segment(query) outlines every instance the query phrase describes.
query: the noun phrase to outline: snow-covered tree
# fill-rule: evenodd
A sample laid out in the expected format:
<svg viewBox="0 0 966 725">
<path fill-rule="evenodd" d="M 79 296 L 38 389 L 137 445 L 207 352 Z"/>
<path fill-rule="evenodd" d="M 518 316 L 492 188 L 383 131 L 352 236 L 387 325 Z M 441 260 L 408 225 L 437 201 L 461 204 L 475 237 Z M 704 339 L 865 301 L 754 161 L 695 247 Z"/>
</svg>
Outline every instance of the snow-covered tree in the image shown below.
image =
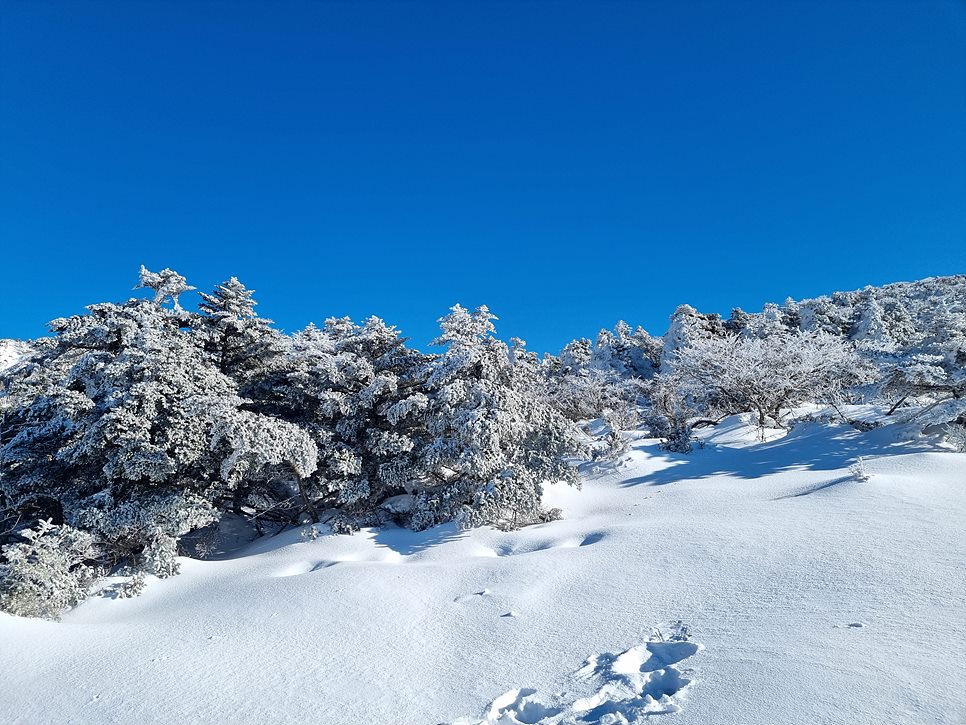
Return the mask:
<svg viewBox="0 0 966 725">
<path fill-rule="evenodd" d="M 179 302 L 179 297 L 182 293 L 196 289 L 195 287 L 188 285 L 186 279 L 174 271 L 166 268 L 157 273 L 151 272 L 143 264 L 140 269 L 140 278 L 139 283 L 134 289 L 148 288 L 154 291 L 155 295 L 153 301 L 157 304 L 162 304 L 167 300 L 171 300 L 175 312 L 182 312 Z"/>
<path fill-rule="evenodd" d="M 414 418 L 427 404 L 420 387 L 428 357 L 406 347 L 397 330 L 374 316 L 360 326 L 345 318 L 328 320 L 322 330 L 312 325 L 292 337 L 288 354 L 270 382 L 271 397 L 265 400 L 266 408 L 305 429 L 318 446 L 319 469 L 304 484 L 319 506 L 341 508 L 360 517 L 373 514 L 381 502 L 390 497 L 406 493 L 415 478 L 413 452 L 423 424 Z"/>
<path fill-rule="evenodd" d="M 891 337 L 887 328 L 884 309 L 876 298 L 874 291 L 870 289 L 862 301 L 858 303 L 856 307 L 857 318 L 849 337 L 854 340 L 864 349 L 873 353 L 890 352 L 895 350 L 896 346 L 895 342 Z"/>
<path fill-rule="evenodd" d="M 313 473 L 317 457 L 311 440 L 299 428 L 245 408 L 252 403 L 238 396 L 237 383 L 219 369 L 204 348 L 200 316 L 183 312 L 174 314 L 162 308 L 160 300 L 91 305 L 87 314 L 52 321 L 53 338 L 38 346 L 31 360 L 6 376 L 0 427 L 0 544 L 19 545 L 38 522 L 49 518 L 54 526 L 70 526 L 92 536 L 100 558 L 90 566 L 124 562 L 162 576 L 175 573 L 178 538 L 217 519 L 219 510 L 242 491 L 268 482 L 277 468 L 284 468 L 294 482 L 278 495 L 293 495 L 298 481 Z M 260 493 L 272 496 L 277 488 Z"/>
<path fill-rule="evenodd" d="M 726 413 L 754 411 L 762 431 L 770 418 L 778 426 L 791 407 L 807 402 L 832 402 L 847 387 L 867 380 L 868 371 L 852 347 L 841 338 L 823 332 L 765 336 L 761 338 L 732 335 L 721 337 L 695 338 L 687 345 L 676 350 L 670 362 L 671 373 L 688 385 L 690 391 L 699 391 L 701 400 L 709 410 Z"/>
<path fill-rule="evenodd" d="M 664 336 L 664 342 L 660 364 L 660 372 L 669 372 L 676 351 L 681 348 L 689 346 L 695 341 L 724 335 L 726 329 L 719 316 L 715 314 L 701 314 L 692 306 L 685 304 L 679 306 L 671 316 L 669 329 Z"/>
<path fill-rule="evenodd" d="M 575 340 L 564 347 L 559 356 L 546 356 L 542 365 L 543 374 L 547 381 L 551 403 L 567 417 L 574 421 L 606 418 L 621 429 L 635 427 L 646 380 L 653 376 L 660 366 L 663 344 L 660 338 L 651 337 L 641 326 L 632 331 L 629 325 L 620 320 L 612 331 L 601 329 L 595 344 L 586 339 Z"/>
<path fill-rule="evenodd" d="M 548 513 L 542 509 L 541 498 L 544 483 L 558 481 L 576 482 L 576 471 L 566 460 L 581 450 L 577 430 L 538 394 L 543 382 L 531 364 L 515 364 L 507 345 L 494 336 L 493 316 L 485 306 L 470 312 L 457 304 L 440 322 L 442 333 L 434 343 L 447 346 L 444 354 L 432 361 L 425 387 L 428 404 L 420 414 L 428 435 L 418 453 L 423 476 L 413 510 L 412 526 L 423 528 L 454 517 L 464 526 L 487 524 L 511 529 L 547 518 Z"/>
<path fill-rule="evenodd" d="M 662 439 L 662 447 L 670 452 L 687 453 L 692 450 L 693 432 L 692 423 L 701 413 L 700 403 L 704 390 L 691 378 L 671 372 L 665 372 L 654 378 L 649 385 L 648 395 L 651 405 L 644 419 L 650 435 Z"/>
<path fill-rule="evenodd" d="M 220 370 L 234 379 L 244 393 L 252 393 L 251 387 L 268 374 L 284 353 L 285 343 L 281 334 L 271 328 L 272 321 L 256 316 L 254 309 L 257 303 L 253 298 L 253 291 L 248 289 L 234 276 L 227 281 L 218 285 L 212 293 L 199 293 L 202 300 L 199 306 L 202 316 L 193 320 L 199 338 L 206 351 L 210 353 Z"/>
</svg>

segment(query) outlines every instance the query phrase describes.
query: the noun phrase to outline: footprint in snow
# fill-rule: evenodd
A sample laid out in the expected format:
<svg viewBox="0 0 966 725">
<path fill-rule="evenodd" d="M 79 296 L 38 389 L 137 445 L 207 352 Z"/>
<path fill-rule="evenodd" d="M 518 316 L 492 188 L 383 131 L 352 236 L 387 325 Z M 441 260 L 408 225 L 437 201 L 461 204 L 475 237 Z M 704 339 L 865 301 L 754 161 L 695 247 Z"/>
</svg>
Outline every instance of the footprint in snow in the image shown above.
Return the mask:
<svg viewBox="0 0 966 725">
<path fill-rule="evenodd" d="M 275 578 L 283 578 L 303 575 L 331 567 L 338 563 L 335 561 L 323 560 L 318 562 L 304 561 L 295 563 L 287 566 L 270 575 Z"/>
<path fill-rule="evenodd" d="M 589 546 L 595 544 L 603 540 L 607 535 L 603 532 L 595 532 L 589 534 L 585 536 L 579 545 L 580 547 Z"/>
<path fill-rule="evenodd" d="M 677 635 L 677 639 L 648 641 L 617 654 L 604 653 L 590 657 L 574 674 L 577 679 L 590 684 L 592 694 L 570 701 L 563 695 L 547 697 L 532 689 L 525 688 L 510 690 L 494 700 L 481 720 L 463 717 L 451 725 L 568 725 L 580 723 L 621 723 L 642 725 L 654 716 L 681 711 L 683 695 L 692 682 L 692 672 L 679 666 L 702 649 L 702 645 L 688 640 L 685 635 Z"/>
<path fill-rule="evenodd" d="M 474 600 L 480 597 L 488 596 L 492 593 L 487 589 L 483 589 L 483 590 L 475 592 L 471 594 L 464 595 L 456 598 L 453 601 L 457 603 L 461 603 Z"/>
<path fill-rule="evenodd" d="M 489 707 L 484 723 L 497 723 L 511 725 L 518 723 L 524 723 L 530 725 L 549 722 L 551 718 L 560 714 L 562 710 L 543 702 L 536 690 L 527 688 L 523 688 L 508 691 L 494 700 Z"/>
<path fill-rule="evenodd" d="M 667 641 L 648 641 L 616 655 L 604 654 L 590 658 L 576 674 L 581 677 L 598 681 L 602 685 L 593 695 L 574 701 L 572 708 L 582 715 L 580 719 L 586 722 L 597 722 L 608 715 L 622 716 L 627 722 L 635 722 L 648 716 L 676 712 L 681 709 L 676 697 L 692 683 L 691 677 L 676 665 L 700 651 L 701 645 L 687 640 Z"/>
</svg>

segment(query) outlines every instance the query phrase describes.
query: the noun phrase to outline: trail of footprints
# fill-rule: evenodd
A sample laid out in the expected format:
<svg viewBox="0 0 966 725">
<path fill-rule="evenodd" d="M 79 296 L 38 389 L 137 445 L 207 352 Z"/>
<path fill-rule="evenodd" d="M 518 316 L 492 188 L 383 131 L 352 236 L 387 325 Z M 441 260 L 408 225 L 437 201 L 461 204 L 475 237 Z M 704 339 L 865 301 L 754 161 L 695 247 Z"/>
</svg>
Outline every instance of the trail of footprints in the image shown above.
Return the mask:
<svg viewBox="0 0 966 725">
<path fill-rule="evenodd" d="M 304 561 L 294 562 L 268 575 L 275 578 L 283 578 L 314 573 L 339 564 L 348 563 L 398 564 L 404 562 L 407 558 L 398 552 L 387 547 L 378 547 L 373 550 L 347 553 L 333 560 Z M 482 546 L 478 555 L 496 557 L 515 556 L 556 549 L 567 549 L 592 546 L 606 539 L 609 534 L 601 531 L 593 531 L 577 537 L 517 541 L 501 544 L 493 548 Z M 469 594 L 465 599 L 473 598 Z"/>
<path fill-rule="evenodd" d="M 578 684 L 590 684 L 591 694 L 569 701 L 561 697 L 549 698 L 532 689 L 525 688 L 508 691 L 493 701 L 482 719 L 462 718 L 451 725 L 580 725 L 593 723 L 627 725 L 645 722 L 654 716 L 679 712 L 685 692 L 692 682 L 692 671 L 680 665 L 702 649 L 702 645 L 688 640 L 686 634 L 676 634 L 671 640 L 653 639 L 616 654 L 606 653 L 590 657 L 574 674 Z"/>
<path fill-rule="evenodd" d="M 499 557 L 516 556 L 557 549 L 568 549 L 591 546 L 600 542 L 609 537 L 607 532 L 595 531 L 576 538 L 572 537 L 535 540 L 525 540 L 502 544 L 486 550 L 489 555 Z"/>
</svg>

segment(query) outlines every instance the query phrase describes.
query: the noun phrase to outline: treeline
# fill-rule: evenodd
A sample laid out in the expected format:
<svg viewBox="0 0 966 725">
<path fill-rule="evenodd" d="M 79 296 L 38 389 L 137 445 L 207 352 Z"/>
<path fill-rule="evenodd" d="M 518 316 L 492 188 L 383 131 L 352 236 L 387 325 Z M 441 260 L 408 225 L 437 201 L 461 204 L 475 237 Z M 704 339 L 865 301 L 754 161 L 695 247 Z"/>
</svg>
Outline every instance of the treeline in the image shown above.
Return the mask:
<svg viewBox="0 0 966 725">
<path fill-rule="evenodd" d="M 643 427 L 672 450 L 689 451 L 693 429 L 732 413 L 753 411 L 760 427 L 784 425 L 791 408 L 805 402 L 887 401 L 893 410 L 912 405 L 924 424 L 956 425 L 966 387 L 966 330 L 962 278 L 924 282 L 897 302 L 894 296 L 787 303 L 752 316 L 737 309 L 728 321 L 681 306 L 663 339 L 625 325 L 567 345 L 560 355 L 539 357 L 518 340 L 500 341 L 487 308 L 470 311 L 456 305 L 440 322 L 438 355 L 411 349 L 395 328 L 374 317 L 360 324 L 343 317 L 285 336 L 256 314 L 252 292 L 233 278 L 202 296 L 198 312 L 181 309 L 178 296 L 192 288 L 172 269 L 154 273 L 142 268 L 140 286 L 153 290 L 154 299 L 91 305 L 87 314 L 52 321 L 52 337 L 32 341 L 28 357 L 0 376 L 0 608 L 18 615 L 54 616 L 83 598 L 98 577 L 111 573 L 128 576 L 118 595 L 137 594 L 147 573 L 164 577 L 176 573 L 178 554 L 199 555 L 199 543 L 229 517 L 267 534 L 292 525 L 324 523 L 336 534 L 362 526 L 396 524 L 420 530 L 453 519 L 461 526 L 518 527 L 556 517 L 540 503 L 546 481 L 576 482 L 579 459 L 619 455 L 627 444 L 620 431 Z M 596 440 L 577 424 L 590 419 L 605 421 Z"/>
</svg>

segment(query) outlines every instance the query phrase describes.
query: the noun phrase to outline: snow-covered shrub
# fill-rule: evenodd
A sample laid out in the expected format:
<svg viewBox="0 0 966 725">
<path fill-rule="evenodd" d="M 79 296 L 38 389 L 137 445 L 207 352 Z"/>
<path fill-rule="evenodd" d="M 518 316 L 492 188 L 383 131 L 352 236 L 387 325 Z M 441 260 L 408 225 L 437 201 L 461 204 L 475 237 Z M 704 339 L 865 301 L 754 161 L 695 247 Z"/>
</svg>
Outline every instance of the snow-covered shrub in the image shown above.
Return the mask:
<svg viewBox="0 0 966 725">
<path fill-rule="evenodd" d="M 855 463 L 850 466 L 849 470 L 852 479 L 858 482 L 866 482 L 870 480 L 871 475 L 866 469 L 864 461 L 862 457 L 858 457 Z"/>
<path fill-rule="evenodd" d="M 160 578 L 164 578 L 178 574 L 180 570 L 180 565 L 178 561 L 177 538 L 157 529 L 142 553 L 145 570 L 156 575 Z"/>
<path fill-rule="evenodd" d="M 958 452 L 966 452 L 966 425 L 959 423 L 950 423 L 947 427 L 946 438 L 949 443 L 953 445 Z"/>
<path fill-rule="evenodd" d="M 599 463 L 603 463 L 616 461 L 622 456 L 630 450 L 630 443 L 623 433 L 618 430 L 611 430 L 598 438 L 597 442 L 597 446 L 593 448 L 591 455 L 592 460 Z"/>
<path fill-rule="evenodd" d="M 118 502 L 109 495 L 96 497 L 88 507 L 78 510 L 73 518 L 76 524 L 95 536 L 98 546 L 117 561 L 126 561 L 130 567 L 139 568 L 163 578 L 178 573 L 177 542 L 185 534 L 203 528 L 219 518 L 217 511 L 210 501 L 198 494 L 156 491 L 151 491 L 134 499 Z"/>
<path fill-rule="evenodd" d="M 20 536 L 26 541 L 3 546 L 0 567 L 0 610 L 16 615 L 58 619 L 61 613 L 86 597 L 96 573 L 89 563 L 97 557 L 93 536 L 87 533 L 66 525 L 54 525 L 48 520 L 39 522 L 35 528 L 21 531 Z"/>
<path fill-rule="evenodd" d="M 620 431 L 635 430 L 640 423 L 641 418 L 640 411 L 636 403 L 625 400 L 619 400 L 612 406 L 605 409 L 601 417 L 607 422 L 612 431 Z"/>
<path fill-rule="evenodd" d="M 142 593 L 146 585 L 145 576 L 143 572 L 137 571 L 118 586 L 116 590 L 116 596 L 120 599 L 124 599 L 136 597 Z"/>
<path fill-rule="evenodd" d="M 588 339 L 574 340 L 565 347 L 558 356 L 546 355 L 539 366 L 547 382 L 549 399 L 556 409 L 573 421 L 590 420 L 603 417 L 609 413 L 614 419 L 610 421 L 622 429 L 634 428 L 637 422 L 636 412 L 643 394 L 645 381 L 654 375 L 660 364 L 662 345 L 660 338 L 655 338 L 639 327 L 632 332 L 630 326 L 622 321 L 615 326 L 614 331 L 601 330 L 594 344 Z"/>
<path fill-rule="evenodd" d="M 807 402 L 823 402 L 833 400 L 850 386 L 867 381 L 871 373 L 850 344 L 839 338 L 824 332 L 806 333 L 776 332 L 766 337 L 745 337 L 734 334 L 693 339 L 690 343 L 676 349 L 667 364 L 679 386 L 686 386 L 681 397 L 688 397 L 712 414 L 753 411 L 762 432 L 770 419 L 778 426 L 791 407 Z"/>
<path fill-rule="evenodd" d="M 384 499 L 409 491 L 419 477 L 415 450 L 425 428 L 421 417 L 429 403 L 421 384 L 429 373 L 427 364 L 432 358 L 407 348 L 397 330 L 372 317 L 361 326 L 343 318 L 327 320 L 324 329 L 311 326 L 292 336 L 287 354 L 264 384 L 266 398 L 257 400 L 262 410 L 279 416 L 308 432 L 317 447 L 318 468 L 303 481 L 307 494 L 317 500 L 320 506 L 335 506 L 357 515 L 375 509 Z"/>
<path fill-rule="evenodd" d="M 695 401 L 701 391 L 695 387 L 691 381 L 672 372 L 659 374 L 652 382 L 649 391 L 651 402 L 651 407 L 646 417 L 651 436 L 662 438 L 661 447 L 671 452 L 687 453 L 692 450 L 693 433 L 691 423 L 700 413 Z"/>
<path fill-rule="evenodd" d="M 688 425 L 670 428 L 661 443 L 661 447 L 669 452 L 684 453 L 690 453 L 693 449 L 694 436 L 692 430 Z"/>
</svg>

